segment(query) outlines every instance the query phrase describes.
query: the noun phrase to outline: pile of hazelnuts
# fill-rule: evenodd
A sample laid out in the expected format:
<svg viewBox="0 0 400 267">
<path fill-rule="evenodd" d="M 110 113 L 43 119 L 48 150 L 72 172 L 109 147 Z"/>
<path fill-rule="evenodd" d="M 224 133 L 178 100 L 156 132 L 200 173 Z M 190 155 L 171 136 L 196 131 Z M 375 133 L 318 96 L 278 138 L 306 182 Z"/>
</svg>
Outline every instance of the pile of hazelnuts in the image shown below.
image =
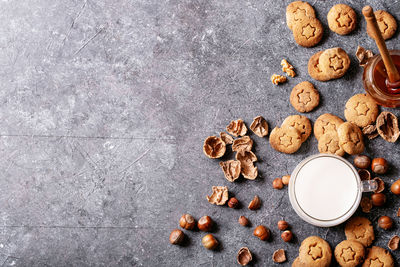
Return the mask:
<svg viewBox="0 0 400 267">
<path fill-rule="evenodd" d="M 380 175 L 387 173 L 388 169 L 388 162 L 383 158 L 375 158 L 371 160 L 368 156 L 364 155 L 359 155 L 354 158 L 354 165 L 359 168 L 358 172 L 360 176 L 361 180 L 371 180 L 371 174 L 368 169 L 371 169 L 373 173 Z M 378 177 L 373 178 L 377 183 L 378 187 L 371 196 L 371 202 L 373 206 L 378 207 L 383 206 L 386 202 L 386 197 L 384 193 L 382 193 L 384 190 L 384 183 L 382 179 Z M 378 226 L 385 230 L 391 229 L 393 226 L 393 220 L 388 216 L 381 216 L 378 220 Z M 396 195 L 400 195 L 400 179 L 392 184 L 390 189 L 392 193 Z M 396 216 L 400 216 L 400 208 L 399 210 Z"/>
</svg>

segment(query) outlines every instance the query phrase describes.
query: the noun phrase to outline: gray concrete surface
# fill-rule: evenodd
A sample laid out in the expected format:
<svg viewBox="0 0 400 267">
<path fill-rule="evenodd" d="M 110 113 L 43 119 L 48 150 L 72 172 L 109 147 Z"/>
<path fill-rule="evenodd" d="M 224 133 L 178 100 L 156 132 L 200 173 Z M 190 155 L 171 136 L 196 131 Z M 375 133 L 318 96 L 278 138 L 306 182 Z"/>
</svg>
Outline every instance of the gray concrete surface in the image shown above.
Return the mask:
<svg viewBox="0 0 400 267">
<path fill-rule="evenodd" d="M 289 103 L 290 89 L 299 82 L 310 79 L 306 69 L 308 58 L 318 50 L 341 45 L 349 54 L 352 61 L 350 71 L 341 79 L 325 83 L 313 82 L 323 97 L 320 107 L 308 115 L 313 122 L 321 113 L 330 112 L 343 117 L 344 102 L 353 94 L 363 92 L 361 80 L 362 70 L 357 64 L 354 55 L 358 44 L 377 51 L 365 32 L 365 22 L 360 18 L 362 5 L 368 3 L 377 9 L 387 9 L 400 19 L 399 1 L 343 1 L 354 7 L 360 19 L 356 31 L 348 36 L 339 36 L 328 30 L 326 16 L 330 7 L 339 1 L 316 1 L 312 3 L 326 29 L 322 44 L 310 49 L 297 46 L 285 22 L 285 8 L 289 1 L 126 0 L 104 1 L 37 0 L 27 1 L 2 0 L 0 4 L 0 169 L 0 265 L 12 266 L 234 266 L 237 249 L 246 245 L 254 252 L 254 266 L 273 266 L 271 255 L 275 249 L 285 248 L 289 262 L 294 261 L 301 240 L 310 235 L 319 235 L 327 239 L 333 247 L 344 238 L 343 226 L 323 229 L 303 223 L 290 206 L 286 190 L 272 190 L 271 183 L 274 178 L 289 173 L 302 158 L 318 152 L 315 138 L 309 139 L 295 155 L 284 155 L 272 150 L 266 138 L 254 137 L 260 175 L 256 181 L 241 181 L 231 184 L 225 180 L 216 160 L 207 159 L 202 153 L 202 142 L 208 136 L 222 131 L 231 119 L 243 118 L 248 126 L 254 116 L 263 115 L 272 127 L 279 125 L 286 116 L 297 113 Z M 169 232 L 175 228 L 181 215 L 187 211 L 197 218 L 207 214 L 214 218 L 218 226 L 214 233 L 222 245 L 217 252 L 206 251 L 201 245 L 201 233 L 186 231 L 190 241 L 183 247 L 171 246 L 168 241 Z M 210 205 L 205 198 L 213 185 L 225 185 L 246 206 L 256 193 L 264 202 L 260 211 L 250 212 L 246 207 L 236 210 Z M 384 156 L 391 164 L 390 173 L 383 177 L 387 185 L 399 177 L 399 144 L 390 144 L 377 139 L 367 143 L 366 153 L 371 156 Z M 388 202 L 385 208 L 375 209 L 367 216 L 375 223 L 380 214 L 390 215 L 396 220 L 396 229 L 387 232 L 377 229 L 376 245 L 385 246 L 390 236 L 398 231 L 398 220 L 395 216 L 400 200 L 387 192 Z M 252 229 L 241 228 L 236 221 L 240 214 L 248 216 L 253 225 L 264 224 L 272 229 L 272 241 L 262 242 L 252 236 Z M 273 86 L 269 79 L 272 73 L 280 73 L 280 61 L 286 57 L 296 68 L 298 76 L 282 86 Z M 281 241 L 275 223 L 282 218 L 291 223 L 296 239 L 287 245 Z M 398 33 L 387 45 L 400 50 Z M 393 252 L 396 261 L 400 259 L 399 252 Z"/>
</svg>

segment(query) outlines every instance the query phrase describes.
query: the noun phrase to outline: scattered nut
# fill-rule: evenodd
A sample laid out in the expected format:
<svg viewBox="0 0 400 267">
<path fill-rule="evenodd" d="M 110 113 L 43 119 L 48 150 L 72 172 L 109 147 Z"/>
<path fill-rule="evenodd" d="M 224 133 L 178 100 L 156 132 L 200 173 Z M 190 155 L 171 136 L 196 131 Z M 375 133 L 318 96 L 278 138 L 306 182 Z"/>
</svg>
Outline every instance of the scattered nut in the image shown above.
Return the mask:
<svg viewBox="0 0 400 267">
<path fill-rule="evenodd" d="M 385 111 L 380 113 L 381 114 L 377 117 L 376 124 L 377 130 L 380 136 L 385 140 L 389 142 L 396 142 L 400 134 L 399 126 L 397 117 L 392 113 L 390 112 Z"/>
<path fill-rule="evenodd" d="M 290 242 L 292 240 L 293 236 L 292 232 L 289 230 L 284 230 L 286 231 L 282 232 L 281 237 L 284 242 Z"/>
<path fill-rule="evenodd" d="M 278 74 L 273 74 L 271 77 L 271 80 L 273 84 L 278 85 L 282 83 L 284 83 L 288 80 L 287 79 L 285 76 L 277 75 Z"/>
<path fill-rule="evenodd" d="M 386 196 L 382 193 L 375 193 L 371 195 L 372 204 L 375 206 L 380 207 L 384 205 L 386 201 Z"/>
<path fill-rule="evenodd" d="M 248 226 L 249 224 L 249 223 L 248 219 L 244 216 L 240 216 L 238 220 L 239 224 L 243 226 Z"/>
<path fill-rule="evenodd" d="M 400 237 L 396 235 L 395 235 L 389 240 L 388 244 L 388 248 L 392 250 L 393 251 L 398 249 L 400 241 Z"/>
<path fill-rule="evenodd" d="M 365 137 L 366 136 L 369 140 L 370 138 L 370 140 L 375 138 L 380 135 L 379 134 L 378 132 L 375 124 L 371 124 L 373 125 L 369 125 L 362 128 L 362 131 Z"/>
<path fill-rule="evenodd" d="M 257 136 L 262 137 L 263 137 L 269 134 L 268 133 L 269 129 L 267 121 L 261 116 L 258 116 L 254 118 L 252 124 L 251 122 L 250 128 Z"/>
<path fill-rule="evenodd" d="M 202 243 L 205 248 L 211 250 L 215 249 L 218 245 L 218 242 L 212 234 L 206 234 L 202 239 Z"/>
<path fill-rule="evenodd" d="M 371 178 L 371 175 L 369 171 L 365 169 L 360 169 L 359 168 L 358 173 L 360 177 L 361 181 L 368 180 L 372 179 Z"/>
<path fill-rule="evenodd" d="M 278 229 L 282 231 L 287 230 L 289 228 L 289 224 L 285 221 L 283 220 L 279 220 L 277 226 L 278 224 Z"/>
<path fill-rule="evenodd" d="M 290 175 L 285 175 L 283 176 L 282 177 L 282 182 L 284 185 L 288 185 L 290 180 Z"/>
<path fill-rule="evenodd" d="M 261 205 L 261 201 L 259 197 L 257 196 L 259 195 L 255 195 L 252 201 L 249 203 L 248 208 L 251 210 L 255 210 L 259 209 Z"/>
<path fill-rule="evenodd" d="M 294 68 L 291 64 L 290 65 L 286 59 L 282 59 L 281 63 L 282 69 L 282 71 L 288 74 L 289 76 L 294 77 L 296 76 L 296 74 L 294 70 Z"/>
<path fill-rule="evenodd" d="M 364 155 L 359 155 L 354 158 L 354 165 L 358 168 L 363 169 L 367 169 L 369 168 L 371 164 L 371 160 L 368 156 Z"/>
<path fill-rule="evenodd" d="M 259 238 L 259 239 L 264 241 L 269 239 L 270 235 L 270 230 L 264 226 L 262 225 L 260 225 L 256 227 L 253 232 L 253 235 Z"/>
<path fill-rule="evenodd" d="M 231 197 L 233 198 L 230 198 L 228 202 L 228 206 L 231 208 L 235 208 L 237 207 L 239 203 L 237 199 L 235 197 Z"/>
<path fill-rule="evenodd" d="M 219 164 L 222 169 L 225 177 L 228 181 L 233 182 L 237 179 L 239 178 L 241 171 L 241 162 L 236 160 L 227 160 L 229 161 L 221 162 Z"/>
<path fill-rule="evenodd" d="M 372 207 L 372 202 L 370 198 L 368 197 L 362 197 L 362 199 L 360 203 L 361 208 L 364 213 L 369 213 L 371 211 Z"/>
<path fill-rule="evenodd" d="M 274 262 L 278 263 L 282 263 L 286 261 L 287 259 L 286 260 L 285 250 L 281 249 L 277 250 L 273 253 L 273 254 L 272 258 Z"/>
<path fill-rule="evenodd" d="M 396 181 L 391 185 L 391 192 L 395 194 L 396 195 L 400 195 L 400 179 Z"/>
<path fill-rule="evenodd" d="M 272 184 L 274 189 L 278 189 L 279 190 L 283 188 L 283 183 L 281 178 L 276 178 L 274 179 Z"/>
<path fill-rule="evenodd" d="M 250 251 L 247 247 L 241 247 L 237 254 L 237 261 L 240 265 L 245 266 L 251 261 L 252 261 L 252 255 Z"/>
<path fill-rule="evenodd" d="M 371 50 L 367 50 L 364 48 L 360 46 L 359 45 L 356 52 L 356 56 L 359 61 L 359 65 L 363 67 L 365 67 L 366 66 L 369 59 L 373 57 L 373 54 Z"/>
<path fill-rule="evenodd" d="M 376 177 L 372 180 L 376 181 L 376 182 L 378 186 L 378 188 L 373 192 L 377 193 L 380 193 L 384 191 L 385 187 L 384 181 L 381 178 L 377 177 Z"/>
<path fill-rule="evenodd" d="M 400 217 L 400 207 L 397 212 L 397 217 Z"/>
<path fill-rule="evenodd" d="M 212 228 L 214 224 L 213 220 L 208 216 L 204 216 L 200 218 L 197 225 L 199 230 L 207 232 L 211 231 Z"/>
<path fill-rule="evenodd" d="M 378 226 L 383 229 L 386 230 L 388 230 L 392 228 L 393 226 L 393 221 L 390 217 L 386 216 L 381 216 L 378 220 Z"/>
<path fill-rule="evenodd" d="M 241 173 L 245 179 L 253 180 L 256 179 L 258 175 L 258 168 L 254 166 L 253 162 L 257 161 L 257 157 L 256 156 L 253 152 L 242 151 L 238 153 L 236 153 L 236 160 L 239 160 L 241 163 Z"/>
<path fill-rule="evenodd" d="M 209 203 L 217 205 L 223 205 L 227 202 L 228 198 L 228 188 L 225 186 L 212 186 L 212 191 L 213 191 L 211 196 L 206 196 L 207 199 Z"/>
<path fill-rule="evenodd" d="M 176 229 L 172 231 L 170 235 L 169 240 L 171 244 L 178 245 L 182 243 L 184 239 L 185 235 L 184 234 L 181 230 L 177 229 Z"/>
<path fill-rule="evenodd" d="M 218 158 L 222 157 L 225 153 L 226 149 L 226 145 L 222 140 L 221 138 L 214 136 L 208 136 L 204 142 L 203 149 L 203 151 L 206 156 L 210 158 Z"/>
<path fill-rule="evenodd" d="M 240 136 L 244 136 L 247 132 L 247 128 L 242 119 L 237 119 L 239 120 L 231 121 L 230 123 L 226 128 L 227 132 L 236 137 Z"/>
<path fill-rule="evenodd" d="M 253 142 L 249 136 L 244 136 L 242 137 L 237 139 L 233 141 L 232 150 L 237 152 L 240 151 L 245 151 L 250 152 L 252 148 L 253 144 Z"/>
<path fill-rule="evenodd" d="M 384 174 L 386 173 L 388 169 L 388 165 L 387 161 L 383 158 L 374 158 L 372 161 L 372 167 L 371 167 L 373 172 L 377 174 Z"/>
<path fill-rule="evenodd" d="M 188 214 L 184 214 L 180 219 L 179 223 L 180 227 L 184 228 L 185 229 L 190 230 L 194 228 L 195 224 L 196 224 L 194 219 L 192 215 Z"/>
<path fill-rule="evenodd" d="M 233 137 L 228 134 L 224 132 L 220 132 L 220 137 L 226 145 L 232 144 L 234 139 L 233 138 Z"/>
</svg>

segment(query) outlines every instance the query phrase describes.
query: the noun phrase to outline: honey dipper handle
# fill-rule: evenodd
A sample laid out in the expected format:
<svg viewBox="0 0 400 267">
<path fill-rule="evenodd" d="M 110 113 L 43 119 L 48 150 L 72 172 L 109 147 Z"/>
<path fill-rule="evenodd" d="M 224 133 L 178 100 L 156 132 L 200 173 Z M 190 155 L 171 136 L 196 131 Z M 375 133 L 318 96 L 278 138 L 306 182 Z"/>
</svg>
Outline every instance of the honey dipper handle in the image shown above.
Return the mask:
<svg viewBox="0 0 400 267">
<path fill-rule="evenodd" d="M 388 74 L 389 81 L 393 83 L 400 80 L 400 76 L 398 72 L 396 67 L 393 62 L 381 33 L 373 10 L 371 6 L 366 6 L 361 10 L 366 20 L 367 24 L 367 30 L 372 38 L 374 39 L 382 57 L 384 64 Z"/>
</svg>

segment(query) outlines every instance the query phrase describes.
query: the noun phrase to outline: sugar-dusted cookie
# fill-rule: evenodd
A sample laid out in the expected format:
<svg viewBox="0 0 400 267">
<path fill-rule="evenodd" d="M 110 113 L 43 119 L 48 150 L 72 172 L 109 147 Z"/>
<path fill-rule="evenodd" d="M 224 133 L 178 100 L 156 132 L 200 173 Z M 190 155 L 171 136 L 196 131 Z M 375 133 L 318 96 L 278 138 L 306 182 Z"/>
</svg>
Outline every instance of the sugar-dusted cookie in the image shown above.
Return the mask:
<svg viewBox="0 0 400 267">
<path fill-rule="evenodd" d="M 334 79 L 342 77 L 347 71 L 350 65 L 350 59 L 346 52 L 342 48 L 336 47 L 334 48 L 327 49 L 319 56 L 319 64 L 320 68 L 330 79 Z"/>
<path fill-rule="evenodd" d="M 341 267 L 354 267 L 358 266 L 363 262 L 365 255 L 365 249 L 363 245 L 357 241 L 351 240 L 344 240 L 337 245 L 334 251 L 334 253 L 336 260 Z"/>
<path fill-rule="evenodd" d="M 308 18 L 310 19 L 303 20 L 293 25 L 293 35 L 296 42 L 298 44 L 304 47 L 312 47 L 316 45 L 321 41 L 323 34 L 323 27 L 321 23 L 318 19 L 314 18 Z"/>
<path fill-rule="evenodd" d="M 312 132 L 312 128 L 310 120 L 306 117 L 301 115 L 291 115 L 286 118 L 283 122 L 281 126 L 281 127 L 285 128 L 286 127 L 293 127 L 297 129 L 300 133 L 301 138 L 301 142 L 305 142 Z"/>
<path fill-rule="evenodd" d="M 294 1 L 289 4 L 286 9 L 286 21 L 288 26 L 290 30 L 293 30 L 293 25 L 305 19 L 311 18 L 315 18 L 315 11 L 314 9 L 309 3 L 300 1 Z"/>
<path fill-rule="evenodd" d="M 328 81 L 330 78 L 323 72 L 322 71 L 319 65 L 319 59 L 320 55 L 325 51 L 320 51 L 311 56 L 308 62 L 308 72 L 311 77 L 316 80 L 321 81 Z"/>
<path fill-rule="evenodd" d="M 307 80 L 296 85 L 292 90 L 290 97 L 290 102 L 295 109 L 300 112 L 309 112 L 319 105 L 319 102 L 320 98 L 319 93 L 315 88 L 312 83 L 308 82 Z"/>
<path fill-rule="evenodd" d="M 335 154 L 339 156 L 344 156 L 345 152 L 340 145 L 338 135 L 336 131 L 329 131 L 321 136 L 318 141 L 318 149 L 320 153 L 324 153 Z"/>
<path fill-rule="evenodd" d="M 374 100 L 370 96 L 366 94 L 356 94 L 349 99 L 346 104 L 344 113 L 346 120 L 355 124 L 360 127 L 364 127 L 369 125 L 375 122 L 377 118 L 378 114 L 378 106 Z"/>
<path fill-rule="evenodd" d="M 386 11 L 382 10 L 378 10 L 374 12 L 380 30 L 382 34 L 382 37 L 386 40 L 392 38 L 395 33 L 397 29 L 397 24 L 396 20 L 391 14 Z M 367 32 L 371 37 L 371 34 L 369 29 L 367 26 Z"/>
<path fill-rule="evenodd" d="M 372 247 L 368 249 L 367 250 L 367 255 L 362 267 L 372 267 L 376 266 L 389 267 L 393 267 L 394 265 L 394 261 L 392 256 L 389 251 L 383 248 L 375 246 Z"/>
<path fill-rule="evenodd" d="M 334 115 L 329 113 L 325 113 L 325 114 L 320 115 L 317 119 L 314 124 L 314 134 L 318 141 L 322 135 L 326 133 L 331 131 L 336 132 L 339 127 L 343 122 L 343 120 L 338 117 Z"/>
<path fill-rule="evenodd" d="M 356 26 L 357 18 L 355 11 L 349 6 L 344 4 L 337 4 L 332 7 L 328 13 L 327 17 L 329 28 L 334 32 L 341 35 L 346 35 L 353 31 L 354 30 Z"/>
<path fill-rule="evenodd" d="M 365 147 L 363 139 L 363 135 L 359 127 L 356 125 L 350 122 L 344 122 L 344 123 L 340 125 L 337 131 L 338 133 L 339 139 L 339 143 L 345 152 L 352 155 L 359 154 L 363 152 Z"/>
<path fill-rule="evenodd" d="M 317 236 L 311 236 L 303 240 L 299 249 L 299 257 L 300 261 L 307 266 L 311 266 L 326 267 L 330 266 L 332 256 L 332 252 L 330 247 L 328 243 L 323 239 Z"/>
<path fill-rule="evenodd" d="M 354 240 L 359 242 L 365 246 L 366 247 L 367 247 L 371 245 L 375 238 L 374 232 L 372 224 L 367 218 L 363 217 L 354 217 L 347 221 L 345 228 L 345 233 L 347 240 Z"/>
<path fill-rule="evenodd" d="M 299 131 L 295 128 L 293 127 L 275 127 L 270 134 L 269 142 L 272 148 L 273 148 L 278 151 L 289 154 L 296 152 L 300 147 L 302 143 L 301 140 L 301 135 Z"/>
</svg>

